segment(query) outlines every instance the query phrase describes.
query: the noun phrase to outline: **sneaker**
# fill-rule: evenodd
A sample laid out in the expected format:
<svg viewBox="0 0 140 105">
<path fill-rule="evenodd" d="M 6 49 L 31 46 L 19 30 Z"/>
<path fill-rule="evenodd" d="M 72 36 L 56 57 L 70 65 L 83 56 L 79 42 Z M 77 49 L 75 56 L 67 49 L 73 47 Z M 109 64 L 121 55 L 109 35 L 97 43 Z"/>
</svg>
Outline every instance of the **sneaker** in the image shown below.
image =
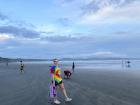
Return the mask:
<svg viewBox="0 0 140 105">
<path fill-rule="evenodd" d="M 60 104 L 61 102 L 60 101 L 56 99 L 57 100 L 54 100 L 55 105 L 56 104 Z"/>
<path fill-rule="evenodd" d="M 68 102 L 72 100 L 72 98 L 66 98 L 65 101 Z"/>
</svg>

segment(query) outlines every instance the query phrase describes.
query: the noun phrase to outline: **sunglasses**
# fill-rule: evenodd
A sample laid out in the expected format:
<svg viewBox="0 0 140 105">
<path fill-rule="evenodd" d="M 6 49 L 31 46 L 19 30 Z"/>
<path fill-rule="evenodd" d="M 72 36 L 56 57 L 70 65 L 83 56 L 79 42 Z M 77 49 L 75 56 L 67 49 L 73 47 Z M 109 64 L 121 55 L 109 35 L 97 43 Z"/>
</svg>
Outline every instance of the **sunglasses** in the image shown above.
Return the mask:
<svg viewBox="0 0 140 105">
<path fill-rule="evenodd" d="M 54 62 L 58 62 L 56 59 Z"/>
</svg>

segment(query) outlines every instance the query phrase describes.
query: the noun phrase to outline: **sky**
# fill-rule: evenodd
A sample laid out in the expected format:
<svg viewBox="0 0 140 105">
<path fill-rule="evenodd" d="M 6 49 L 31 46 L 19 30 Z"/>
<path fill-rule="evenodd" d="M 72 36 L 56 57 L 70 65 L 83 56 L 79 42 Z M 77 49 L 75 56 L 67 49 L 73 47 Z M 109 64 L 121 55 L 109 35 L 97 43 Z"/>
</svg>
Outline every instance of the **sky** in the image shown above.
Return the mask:
<svg viewBox="0 0 140 105">
<path fill-rule="evenodd" d="M 74 58 L 79 57 L 131 57 L 140 58 L 140 4 L 140 0 L 0 0 L 0 57 L 21 58 L 39 58 L 43 59 L 52 58 L 59 58 L 70 57 Z"/>
</svg>

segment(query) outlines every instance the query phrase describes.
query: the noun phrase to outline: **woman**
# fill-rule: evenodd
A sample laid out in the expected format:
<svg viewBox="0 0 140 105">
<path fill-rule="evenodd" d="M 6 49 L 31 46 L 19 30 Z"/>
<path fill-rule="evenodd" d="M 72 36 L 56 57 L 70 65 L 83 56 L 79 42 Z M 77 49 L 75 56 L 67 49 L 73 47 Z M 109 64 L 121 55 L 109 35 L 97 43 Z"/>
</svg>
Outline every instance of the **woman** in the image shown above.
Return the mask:
<svg viewBox="0 0 140 105">
<path fill-rule="evenodd" d="M 58 59 L 54 59 L 53 61 L 53 65 L 50 70 L 52 82 L 52 85 L 55 87 L 59 86 L 65 97 L 65 101 L 67 101 L 67 102 L 72 100 L 72 99 L 68 97 L 65 89 L 64 84 L 62 81 L 62 77 L 60 76 L 61 74 L 61 70 L 58 66 L 59 62 Z M 54 99 L 54 103 L 56 104 L 60 104 L 60 102 L 57 98 L 57 96 L 55 96 Z"/>
</svg>

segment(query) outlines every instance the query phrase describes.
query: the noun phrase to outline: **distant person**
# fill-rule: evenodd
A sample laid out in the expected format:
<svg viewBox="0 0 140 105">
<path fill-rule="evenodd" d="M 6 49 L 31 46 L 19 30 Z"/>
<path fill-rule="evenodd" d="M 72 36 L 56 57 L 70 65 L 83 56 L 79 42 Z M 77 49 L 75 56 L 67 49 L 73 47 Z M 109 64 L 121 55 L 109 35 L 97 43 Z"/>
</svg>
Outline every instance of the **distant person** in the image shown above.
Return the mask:
<svg viewBox="0 0 140 105">
<path fill-rule="evenodd" d="M 130 63 L 132 62 L 128 61 L 126 62 L 127 64 L 128 69 L 130 67 Z"/>
<path fill-rule="evenodd" d="M 7 60 L 6 65 L 7 67 L 9 65 Z"/>
<path fill-rule="evenodd" d="M 53 66 L 51 66 L 50 71 L 52 83 L 53 87 L 55 87 L 57 91 L 57 87 L 59 86 L 65 97 L 65 101 L 67 102 L 72 100 L 73 99 L 69 98 L 66 92 L 63 81 L 62 80 L 61 74 L 61 70 L 58 65 L 59 65 L 59 63 L 58 59 L 54 59 L 53 62 Z M 56 104 L 60 104 L 61 103 L 57 98 L 57 93 L 54 97 L 54 103 Z"/>
<path fill-rule="evenodd" d="M 20 61 L 20 72 L 23 73 L 24 71 L 24 65 L 22 61 Z"/>
<path fill-rule="evenodd" d="M 72 66 L 72 70 L 74 73 L 75 67 L 75 63 L 73 61 Z"/>
</svg>

